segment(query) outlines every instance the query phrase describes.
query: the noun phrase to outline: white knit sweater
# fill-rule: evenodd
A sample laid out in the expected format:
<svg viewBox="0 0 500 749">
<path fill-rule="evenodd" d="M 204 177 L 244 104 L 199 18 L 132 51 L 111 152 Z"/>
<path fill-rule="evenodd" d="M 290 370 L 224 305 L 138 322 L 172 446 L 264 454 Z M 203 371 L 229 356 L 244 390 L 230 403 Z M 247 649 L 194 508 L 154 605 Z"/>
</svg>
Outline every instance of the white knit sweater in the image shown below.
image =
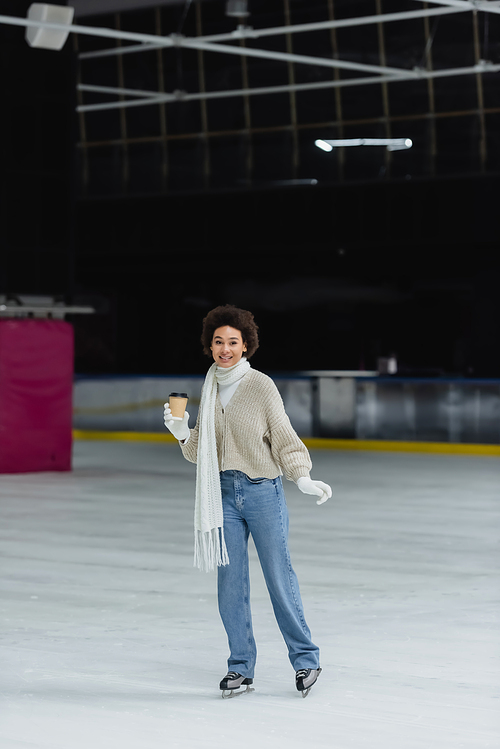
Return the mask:
<svg viewBox="0 0 500 749">
<path fill-rule="evenodd" d="M 219 396 L 216 403 L 215 424 L 219 470 L 239 470 L 253 478 L 265 477 L 273 479 L 282 474 L 288 479 L 296 482 L 300 477 L 309 476 L 312 465 L 308 451 L 294 430 L 285 411 L 283 402 L 275 384 L 268 376 L 251 368 L 239 383 L 226 408 L 223 408 Z M 184 457 L 193 463 L 197 462 L 198 431 L 199 425 L 197 420 L 195 427 L 190 430 L 190 437 L 185 444 L 180 443 Z"/>
</svg>

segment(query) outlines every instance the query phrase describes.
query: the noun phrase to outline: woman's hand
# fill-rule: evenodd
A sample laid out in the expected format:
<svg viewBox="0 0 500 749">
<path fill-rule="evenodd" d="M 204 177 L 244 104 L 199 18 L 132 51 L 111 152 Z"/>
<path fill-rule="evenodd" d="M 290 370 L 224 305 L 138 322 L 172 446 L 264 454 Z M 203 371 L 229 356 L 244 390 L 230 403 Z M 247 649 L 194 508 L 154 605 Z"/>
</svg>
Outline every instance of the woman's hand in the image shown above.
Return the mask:
<svg viewBox="0 0 500 749">
<path fill-rule="evenodd" d="M 182 420 L 174 420 L 171 414 L 169 403 L 164 403 L 164 425 L 178 440 L 183 442 L 189 438 L 190 432 L 188 425 L 189 417 L 189 413 L 186 411 Z"/>
<path fill-rule="evenodd" d="M 319 505 L 327 501 L 332 495 L 332 490 L 329 485 L 321 481 L 317 481 L 313 480 L 308 477 L 302 477 L 298 479 L 297 484 L 298 488 L 305 494 L 314 495 L 319 497 L 316 503 Z"/>
</svg>

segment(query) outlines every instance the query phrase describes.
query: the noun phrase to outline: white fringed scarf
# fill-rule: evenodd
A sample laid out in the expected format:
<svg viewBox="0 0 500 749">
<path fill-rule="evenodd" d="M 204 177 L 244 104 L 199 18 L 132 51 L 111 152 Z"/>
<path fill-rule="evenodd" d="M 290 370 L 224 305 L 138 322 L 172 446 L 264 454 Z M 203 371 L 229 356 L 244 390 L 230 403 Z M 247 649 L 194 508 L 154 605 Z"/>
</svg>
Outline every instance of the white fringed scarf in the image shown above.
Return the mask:
<svg viewBox="0 0 500 749">
<path fill-rule="evenodd" d="M 216 566 L 230 564 L 224 538 L 223 525 L 223 512 L 215 429 L 215 412 L 217 393 L 217 384 L 228 385 L 235 383 L 247 373 L 251 365 L 243 356 L 238 363 L 228 368 L 218 367 L 214 361 L 206 376 L 200 406 L 200 413 L 197 464 L 195 513 L 194 521 L 195 537 L 194 565 L 204 572 L 214 570 Z"/>
</svg>

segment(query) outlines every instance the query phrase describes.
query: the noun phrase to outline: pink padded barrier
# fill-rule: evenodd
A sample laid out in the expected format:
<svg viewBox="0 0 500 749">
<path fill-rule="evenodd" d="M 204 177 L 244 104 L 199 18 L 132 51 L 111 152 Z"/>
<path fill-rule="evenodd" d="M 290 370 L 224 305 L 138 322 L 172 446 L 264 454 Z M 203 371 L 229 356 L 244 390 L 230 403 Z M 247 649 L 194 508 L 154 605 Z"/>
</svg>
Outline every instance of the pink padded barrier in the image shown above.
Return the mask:
<svg viewBox="0 0 500 749">
<path fill-rule="evenodd" d="M 73 327 L 67 322 L 55 320 L 21 319 L 0 319 L 0 473 L 11 473 L 56 470 L 71 470 L 72 432 L 73 344 Z"/>
</svg>

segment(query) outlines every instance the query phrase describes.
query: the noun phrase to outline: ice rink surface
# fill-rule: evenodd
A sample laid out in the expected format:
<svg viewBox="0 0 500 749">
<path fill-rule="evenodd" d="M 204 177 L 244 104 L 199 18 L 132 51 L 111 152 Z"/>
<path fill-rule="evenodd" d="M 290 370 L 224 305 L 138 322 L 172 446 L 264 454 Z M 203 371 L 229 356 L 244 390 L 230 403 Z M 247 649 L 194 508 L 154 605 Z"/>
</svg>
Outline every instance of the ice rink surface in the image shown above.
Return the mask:
<svg viewBox="0 0 500 749">
<path fill-rule="evenodd" d="M 358 452 L 313 451 L 313 477 L 333 484 L 334 497 L 321 507 L 285 481 L 291 520 L 290 546 L 313 639 L 321 647 L 323 674 L 306 700 L 295 690 L 294 678 L 255 555 L 252 549 L 252 602 L 259 654 L 254 693 L 223 701 L 217 685 L 226 672 L 227 642 L 216 608 L 215 577 L 192 568 L 194 467 L 183 459 L 176 444 L 77 442 L 74 447 L 74 472 L 0 476 L 1 589 L 0 748 L 5 749 L 218 749 L 225 747 L 367 749 L 471 749 L 500 747 L 499 628 L 500 459 L 492 458 Z"/>
</svg>

